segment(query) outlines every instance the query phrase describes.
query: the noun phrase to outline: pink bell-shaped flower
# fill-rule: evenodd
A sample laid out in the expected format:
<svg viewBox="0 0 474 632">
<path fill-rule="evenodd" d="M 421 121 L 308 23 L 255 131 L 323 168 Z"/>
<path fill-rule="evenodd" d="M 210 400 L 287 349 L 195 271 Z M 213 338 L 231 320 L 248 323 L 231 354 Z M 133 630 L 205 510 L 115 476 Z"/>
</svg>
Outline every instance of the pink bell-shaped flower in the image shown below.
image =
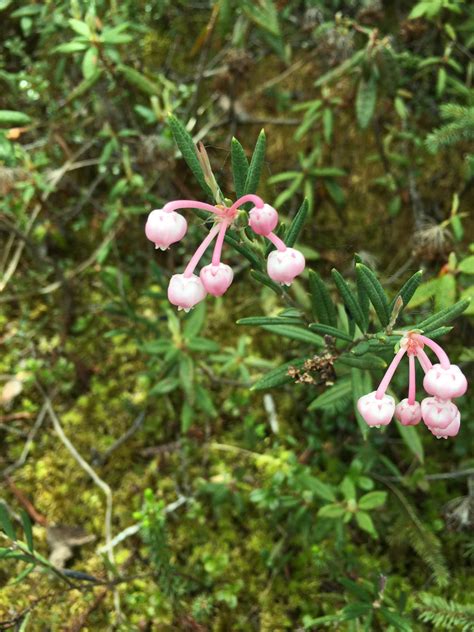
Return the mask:
<svg viewBox="0 0 474 632">
<path fill-rule="evenodd" d="M 290 286 L 296 276 L 302 273 L 305 267 L 305 258 L 301 252 L 292 248 L 287 248 L 284 250 L 274 250 L 269 254 L 267 262 L 267 271 L 270 278 L 275 281 L 285 285 Z"/>
<path fill-rule="evenodd" d="M 168 298 L 171 303 L 179 308 L 178 310 L 182 309 L 187 312 L 206 297 L 207 293 L 200 278 L 196 275 L 185 276 L 184 274 L 174 274 L 171 278 L 168 288 Z"/>
<path fill-rule="evenodd" d="M 395 403 L 394 398 L 388 395 L 384 395 L 380 398 L 376 398 L 376 391 L 374 391 L 360 398 L 357 403 L 357 407 L 359 412 L 368 425 L 372 427 L 378 427 L 389 424 L 395 412 Z"/>
<path fill-rule="evenodd" d="M 223 263 L 215 265 L 211 263 L 201 269 L 200 278 L 205 289 L 208 293 L 216 297 L 221 296 L 227 291 L 231 284 L 233 279 L 233 272 L 231 267 Z"/>
<path fill-rule="evenodd" d="M 446 428 L 440 428 L 432 426 L 427 426 L 434 436 L 435 436 L 439 439 L 442 438 L 446 439 L 449 437 L 453 437 L 457 435 L 459 431 L 460 427 L 460 415 L 459 410 L 455 417 Z"/>
<path fill-rule="evenodd" d="M 421 420 L 422 416 L 420 402 L 414 401 L 411 405 L 407 397 L 397 404 L 395 411 L 395 417 L 402 425 L 406 426 L 417 425 Z"/>
<path fill-rule="evenodd" d="M 262 208 L 254 207 L 249 213 L 249 224 L 255 233 L 263 236 L 267 236 L 274 230 L 278 223 L 278 214 L 276 210 L 268 204 L 264 204 Z"/>
<path fill-rule="evenodd" d="M 150 212 L 145 227 L 145 233 L 148 239 L 154 243 L 156 248 L 163 250 L 168 249 L 171 244 L 180 241 L 186 233 L 187 229 L 187 223 L 185 218 L 180 214 L 174 211 L 166 211 L 162 209 L 157 209 Z"/>
<path fill-rule="evenodd" d="M 463 396 L 466 391 L 468 384 L 465 376 L 457 365 L 451 364 L 448 368 L 443 368 L 441 364 L 435 364 L 427 372 L 424 378 L 423 384 L 426 391 L 431 395 L 444 399 L 450 399 Z"/>
<path fill-rule="evenodd" d="M 421 405 L 422 417 L 425 424 L 431 429 L 435 428 L 439 429 L 443 429 L 447 428 L 459 413 L 457 406 L 449 400 L 445 400 L 435 397 L 430 397 L 422 400 Z"/>
</svg>

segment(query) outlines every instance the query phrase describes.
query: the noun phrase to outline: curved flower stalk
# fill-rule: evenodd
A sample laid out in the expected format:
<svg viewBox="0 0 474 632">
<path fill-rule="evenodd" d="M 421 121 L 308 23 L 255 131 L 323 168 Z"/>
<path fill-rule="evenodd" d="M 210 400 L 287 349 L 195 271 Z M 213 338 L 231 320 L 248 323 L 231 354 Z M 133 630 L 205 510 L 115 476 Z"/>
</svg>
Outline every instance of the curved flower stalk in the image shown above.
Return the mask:
<svg viewBox="0 0 474 632">
<path fill-rule="evenodd" d="M 221 262 L 221 257 L 226 231 L 234 222 L 242 205 L 249 202 L 255 205 L 249 213 L 248 223 L 255 233 L 265 237 L 275 245 L 276 249 L 269 254 L 267 262 L 267 272 L 272 280 L 287 286 L 291 285 L 295 277 L 302 273 L 305 267 L 305 259 L 300 251 L 289 247 L 273 232 L 278 222 L 278 213 L 274 208 L 264 202 L 259 196 L 248 194 L 241 197 L 229 207 L 221 205 L 214 205 L 192 200 L 178 200 L 167 203 L 160 209 L 155 209 L 149 214 L 145 228 L 146 237 L 154 243 L 156 248 L 165 250 L 183 238 L 187 230 L 187 221 L 176 211 L 186 209 L 199 209 L 212 213 L 215 217 L 215 223 L 190 260 L 183 273 L 173 275 L 168 286 L 168 297 L 171 303 L 181 309 L 188 311 L 210 294 L 214 296 L 222 296 L 229 288 L 233 280 L 233 272 L 231 267 Z M 216 240 L 211 263 L 203 267 L 198 276 L 195 271 L 203 255 L 215 238 Z"/>
<path fill-rule="evenodd" d="M 444 350 L 431 339 L 414 331 L 406 334 L 400 341 L 400 348 L 387 370 L 377 390 L 360 398 L 357 405 L 360 413 L 368 425 L 378 427 L 389 424 L 394 414 L 398 421 L 404 425 L 416 425 L 422 420 L 437 439 L 456 436 L 460 428 L 460 412 L 451 399 L 463 396 L 467 389 L 467 380 L 459 367 L 452 364 Z M 405 354 L 408 354 L 409 368 L 409 376 L 408 397 L 404 399 L 396 406 L 393 397 L 386 395 L 386 391 L 399 364 Z M 423 384 L 428 394 L 432 396 L 422 400 L 421 404 L 416 401 L 415 358 L 418 360 L 425 373 Z M 433 366 L 424 349 L 425 345 L 435 354 L 439 362 Z"/>
</svg>

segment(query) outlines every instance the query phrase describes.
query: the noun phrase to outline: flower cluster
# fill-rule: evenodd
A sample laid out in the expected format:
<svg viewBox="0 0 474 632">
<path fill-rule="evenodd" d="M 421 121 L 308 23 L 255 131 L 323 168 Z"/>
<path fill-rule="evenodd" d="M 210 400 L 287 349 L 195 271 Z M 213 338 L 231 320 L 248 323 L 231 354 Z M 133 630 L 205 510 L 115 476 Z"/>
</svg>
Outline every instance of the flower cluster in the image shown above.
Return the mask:
<svg viewBox="0 0 474 632">
<path fill-rule="evenodd" d="M 454 437 L 458 434 L 460 427 L 460 413 L 456 405 L 452 402 L 453 398 L 461 397 L 467 391 L 467 380 L 459 367 L 450 363 L 448 356 L 440 346 L 432 340 L 415 331 L 406 333 L 400 343 L 400 349 L 389 366 L 377 390 L 360 398 L 357 405 L 359 412 L 369 426 L 376 427 L 389 424 L 393 416 L 405 426 L 418 424 L 422 420 L 435 437 L 440 438 Z M 402 358 L 406 353 L 409 361 L 409 381 L 408 396 L 396 405 L 394 398 L 385 392 Z M 423 384 L 425 391 L 432 397 L 427 397 L 420 403 L 416 401 L 415 358 L 417 358 L 425 373 Z M 424 350 L 425 344 L 437 356 L 439 363 L 433 365 Z"/>
<path fill-rule="evenodd" d="M 221 262 L 221 255 L 226 231 L 233 223 L 242 205 L 247 202 L 255 204 L 249 213 L 249 225 L 255 233 L 265 237 L 273 243 L 276 249 L 269 254 L 267 261 L 267 272 L 271 279 L 279 283 L 289 286 L 297 275 L 301 274 L 305 267 L 305 259 L 301 252 L 286 245 L 273 231 L 278 223 L 278 213 L 274 208 L 267 204 L 258 196 L 249 194 L 240 198 L 231 207 L 216 206 L 192 200 L 178 200 L 165 204 L 163 208 L 154 210 L 149 214 L 145 229 L 146 236 L 158 248 L 165 250 L 183 238 L 187 230 L 187 220 L 176 211 L 180 209 L 198 209 L 209 211 L 215 215 L 215 223 L 187 265 L 183 273 L 173 275 L 168 286 L 168 298 L 172 304 L 183 310 L 188 311 L 205 298 L 208 293 L 214 296 L 222 296 L 229 288 L 233 280 L 233 272 L 231 267 Z M 208 247 L 216 237 L 216 241 L 211 263 L 202 268 L 199 276 L 193 273 Z"/>
</svg>

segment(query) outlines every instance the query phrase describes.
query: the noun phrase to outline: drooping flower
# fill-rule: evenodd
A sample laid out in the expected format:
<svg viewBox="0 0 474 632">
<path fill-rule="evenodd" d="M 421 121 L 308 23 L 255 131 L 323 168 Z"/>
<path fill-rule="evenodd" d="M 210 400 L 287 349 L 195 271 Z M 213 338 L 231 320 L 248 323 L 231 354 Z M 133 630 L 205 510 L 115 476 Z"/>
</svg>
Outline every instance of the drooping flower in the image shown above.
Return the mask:
<svg viewBox="0 0 474 632">
<path fill-rule="evenodd" d="M 161 209 L 156 209 L 150 213 L 145 228 L 146 236 L 154 243 L 157 248 L 166 249 L 185 235 L 187 228 L 186 220 L 175 210 L 180 209 L 201 209 L 215 214 L 216 222 L 194 254 L 182 274 L 173 275 L 168 290 L 168 297 L 171 303 L 181 309 L 188 310 L 204 299 L 207 293 L 216 296 L 222 296 L 229 288 L 233 280 L 233 271 L 229 266 L 221 262 L 221 257 L 226 231 L 233 223 L 241 206 L 247 202 L 255 204 L 249 215 L 249 226 L 258 234 L 264 236 L 275 245 L 277 250 L 270 253 L 267 264 L 268 274 L 273 280 L 289 286 L 296 276 L 303 272 L 305 265 L 304 255 L 293 248 L 288 248 L 282 240 L 272 232 L 278 222 L 278 212 L 256 195 L 249 194 L 239 198 L 230 208 L 219 205 L 214 206 L 206 203 L 190 200 L 178 200 L 168 203 Z M 217 236 L 211 264 L 204 266 L 198 277 L 194 272 L 205 252 L 211 243 Z"/>
<path fill-rule="evenodd" d="M 409 332 L 400 340 L 400 348 L 387 370 L 377 390 L 360 398 L 358 402 L 358 410 L 369 426 L 386 425 L 390 422 L 393 415 L 404 425 L 417 425 L 421 419 L 436 438 L 446 438 L 456 436 L 460 428 L 460 414 L 458 408 L 450 399 L 464 395 L 467 388 L 467 381 L 459 366 L 451 364 L 447 355 L 439 345 L 429 338 L 417 332 Z M 402 400 L 397 406 L 393 405 L 393 412 L 390 401 L 394 399 L 385 394 L 392 378 L 400 362 L 406 353 L 409 359 L 409 384 L 408 397 Z M 416 390 L 415 358 L 417 358 L 425 373 L 424 384 L 425 390 L 432 396 L 422 400 L 421 405 L 415 400 Z M 425 345 L 435 353 L 440 363 L 433 366 L 424 349 Z M 377 424 L 377 419 L 382 420 Z"/>
</svg>

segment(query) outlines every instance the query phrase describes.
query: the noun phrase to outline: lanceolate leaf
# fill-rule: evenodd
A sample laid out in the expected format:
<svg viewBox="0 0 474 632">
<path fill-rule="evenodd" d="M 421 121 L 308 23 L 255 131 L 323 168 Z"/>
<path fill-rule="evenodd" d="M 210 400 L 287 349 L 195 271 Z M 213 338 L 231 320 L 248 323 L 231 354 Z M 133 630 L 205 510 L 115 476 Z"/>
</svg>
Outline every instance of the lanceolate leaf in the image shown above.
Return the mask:
<svg viewBox="0 0 474 632">
<path fill-rule="evenodd" d="M 337 288 L 351 316 L 360 329 L 364 330 L 364 318 L 360 307 L 348 285 L 340 273 L 335 269 L 332 270 L 332 275 Z"/>
<path fill-rule="evenodd" d="M 15 531 L 8 511 L 5 504 L 2 502 L 0 502 L 0 527 L 10 539 L 14 541 L 16 540 Z"/>
<path fill-rule="evenodd" d="M 271 289 L 279 296 L 281 296 L 282 292 L 281 286 L 273 281 L 264 273 L 257 270 L 251 270 L 251 276 L 260 283 L 267 286 Z"/>
<path fill-rule="evenodd" d="M 0 127 L 7 127 L 19 125 L 26 125 L 31 122 L 31 118 L 27 115 L 23 113 L 9 110 L 0 110 Z"/>
<path fill-rule="evenodd" d="M 247 317 L 238 320 L 236 324 L 242 325 L 253 326 L 276 325 L 296 325 L 302 322 L 299 319 L 290 317 Z"/>
<path fill-rule="evenodd" d="M 288 374 L 288 370 L 293 367 L 296 368 L 301 368 L 308 358 L 299 358 L 288 362 L 270 371 L 255 383 L 251 388 L 251 390 L 262 390 L 277 387 L 292 381 L 294 379 Z"/>
<path fill-rule="evenodd" d="M 372 73 L 368 79 L 362 77 L 359 82 L 356 98 L 356 112 L 357 120 L 361 129 L 365 129 L 370 122 L 373 116 L 375 108 L 377 93 L 377 86 L 376 79 Z"/>
<path fill-rule="evenodd" d="M 287 247 L 292 247 L 296 242 L 303 227 L 307 217 L 308 213 L 308 201 L 305 199 L 300 207 L 293 220 L 286 234 L 285 240 Z"/>
<path fill-rule="evenodd" d="M 351 392 L 352 388 L 352 384 L 350 379 L 341 379 L 311 402 L 308 408 L 309 411 L 328 408 L 336 406 L 341 399 L 348 396 Z"/>
<path fill-rule="evenodd" d="M 416 327 L 425 331 L 432 330 L 438 328 L 454 319 L 467 309 L 471 301 L 466 299 L 457 302 L 456 304 L 443 310 L 442 310 L 417 324 Z"/>
<path fill-rule="evenodd" d="M 227 231 L 225 238 L 225 242 L 232 246 L 235 250 L 241 254 L 250 262 L 252 266 L 258 270 L 262 270 L 262 261 L 253 253 L 251 249 L 244 245 L 239 242 L 234 236 L 234 231 Z"/>
<path fill-rule="evenodd" d="M 344 340 L 350 342 L 352 341 L 352 337 L 348 334 L 334 327 L 327 325 L 319 323 L 313 323 L 309 325 L 310 329 L 318 333 L 323 335 L 327 335 Z"/>
<path fill-rule="evenodd" d="M 443 326 L 433 329 L 431 329 L 428 325 L 428 327 L 424 329 L 424 333 L 428 335 L 429 335 L 430 338 L 435 339 L 443 336 L 446 335 L 452 331 L 453 327 L 451 326 Z"/>
<path fill-rule="evenodd" d="M 396 425 L 401 436 L 405 444 L 415 457 L 422 463 L 424 462 L 424 452 L 423 445 L 420 439 L 417 428 L 413 426 L 404 426 L 398 422 Z"/>
<path fill-rule="evenodd" d="M 311 345 L 320 347 L 324 345 L 324 341 L 322 337 L 311 332 L 304 328 L 293 325 L 267 325 L 262 328 L 280 336 L 305 342 Z"/>
<path fill-rule="evenodd" d="M 265 156 L 266 144 L 266 139 L 264 130 L 262 129 L 257 140 L 245 182 L 245 194 L 255 193 L 258 187 L 259 182 Z"/>
<path fill-rule="evenodd" d="M 127 82 L 134 86 L 146 94 L 152 96 L 159 95 L 162 91 L 161 87 L 156 84 L 141 73 L 135 69 L 123 64 L 117 65 L 117 71 L 121 73 Z"/>
<path fill-rule="evenodd" d="M 249 169 L 249 164 L 244 149 L 238 140 L 234 136 L 231 143 L 231 156 L 234 187 L 237 198 L 243 196 L 245 192 L 245 185 Z"/>
<path fill-rule="evenodd" d="M 325 284 L 316 272 L 310 269 L 309 274 L 309 278 L 311 297 L 312 310 L 314 315 L 321 323 L 335 328 L 337 324 L 337 316 L 335 308 L 328 289 Z"/>
<path fill-rule="evenodd" d="M 402 287 L 398 293 L 394 297 L 389 306 L 390 314 L 392 311 L 396 300 L 399 295 L 403 301 L 403 306 L 401 312 L 407 306 L 410 300 L 413 296 L 421 282 L 423 274 L 423 270 L 420 270 L 411 276 Z"/>
<path fill-rule="evenodd" d="M 369 296 L 362 282 L 360 273 L 356 275 L 356 280 L 358 295 L 358 299 L 364 319 L 364 332 L 367 331 L 369 324 L 369 313 L 370 303 Z M 363 263 L 359 255 L 355 254 L 355 263 Z"/>
<path fill-rule="evenodd" d="M 364 287 L 375 310 L 382 326 L 385 327 L 389 324 L 390 314 L 388 303 L 385 293 L 380 283 L 375 275 L 368 267 L 361 263 L 356 263 L 356 272 L 361 283 Z"/>
<path fill-rule="evenodd" d="M 199 183 L 204 192 L 212 199 L 213 197 L 212 191 L 206 182 L 204 173 L 198 158 L 194 141 L 182 123 L 173 115 L 169 115 L 168 121 L 175 140 L 186 162 Z"/>
</svg>

